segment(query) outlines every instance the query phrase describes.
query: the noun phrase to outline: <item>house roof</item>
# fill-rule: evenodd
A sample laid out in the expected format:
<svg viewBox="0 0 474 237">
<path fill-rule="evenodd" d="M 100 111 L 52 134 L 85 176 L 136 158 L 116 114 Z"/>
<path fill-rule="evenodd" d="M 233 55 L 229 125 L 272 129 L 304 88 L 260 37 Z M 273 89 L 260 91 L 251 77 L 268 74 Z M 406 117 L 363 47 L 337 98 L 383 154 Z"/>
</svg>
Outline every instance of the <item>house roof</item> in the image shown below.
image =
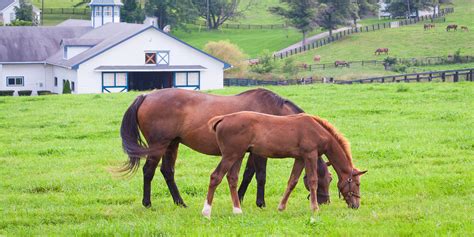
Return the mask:
<svg viewBox="0 0 474 237">
<path fill-rule="evenodd" d="M 121 1 L 119 0 L 90 0 L 92 1 L 88 4 L 91 5 L 99 6 L 108 5 L 123 5 Z"/>
<path fill-rule="evenodd" d="M 101 66 L 93 70 L 105 72 L 109 71 L 114 72 L 128 72 L 133 71 L 137 72 L 144 71 L 187 71 L 191 70 L 196 71 L 201 71 L 206 69 L 208 69 L 200 65 L 148 65 L 145 65 L 141 66 Z"/>
<path fill-rule="evenodd" d="M 0 11 L 1 11 L 12 4 L 13 2 L 14 4 L 15 0 L 0 0 Z"/>
<path fill-rule="evenodd" d="M 62 22 L 55 26 L 63 26 L 67 27 L 76 26 L 81 26 L 85 27 L 92 26 L 92 22 L 89 20 L 71 19 L 69 19 Z"/>
<path fill-rule="evenodd" d="M 33 27 L 23 26 L 21 27 L 0 27 L 0 62 L 35 62 L 44 61 L 49 57 L 59 51 L 60 47 L 60 40 L 67 38 L 76 38 L 93 29 L 90 27 Z"/>
</svg>

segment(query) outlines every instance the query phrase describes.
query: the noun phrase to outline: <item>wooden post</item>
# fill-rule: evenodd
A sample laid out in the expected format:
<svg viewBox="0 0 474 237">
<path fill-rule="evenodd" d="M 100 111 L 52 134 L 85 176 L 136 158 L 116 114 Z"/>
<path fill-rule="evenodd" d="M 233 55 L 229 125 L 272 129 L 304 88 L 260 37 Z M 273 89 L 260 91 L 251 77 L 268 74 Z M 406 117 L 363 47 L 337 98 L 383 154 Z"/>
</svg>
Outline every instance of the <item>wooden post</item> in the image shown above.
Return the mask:
<svg viewBox="0 0 474 237">
<path fill-rule="evenodd" d="M 420 82 L 420 74 L 417 74 L 416 81 L 419 82 Z"/>
<path fill-rule="evenodd" d="M 446 81 L 445 72 L 442 72 L 441 74 L 442 82 L 445 82 Z"/>
<path fill-rule="evenodd" d="M 431 82 L 432 80 L 432 73 L 429 73 L 428 81 Z"/>
<path fill-rule="evenodd" d="M 391 28 L 391 22 L 388 23 L 388 28 Z"/>
<path fill-rule="evenodd" d="M 474 81 L 474 71 L 472 68 L 469 73 L 471 75 L 469 76 L 470 80 L 468 81 L 472 81 L 470 82 Z"/>
<path fill-rule="evenodd" d="M 459 71 L 456 71 L 453 78 L 453 82 L 458 82 L 459 80 Z"/>
<path fill-rule="evenodd" d="M 404 77 L 404 81 L 407 82 L 409 82 L 406 74 Z"/>
</svg>

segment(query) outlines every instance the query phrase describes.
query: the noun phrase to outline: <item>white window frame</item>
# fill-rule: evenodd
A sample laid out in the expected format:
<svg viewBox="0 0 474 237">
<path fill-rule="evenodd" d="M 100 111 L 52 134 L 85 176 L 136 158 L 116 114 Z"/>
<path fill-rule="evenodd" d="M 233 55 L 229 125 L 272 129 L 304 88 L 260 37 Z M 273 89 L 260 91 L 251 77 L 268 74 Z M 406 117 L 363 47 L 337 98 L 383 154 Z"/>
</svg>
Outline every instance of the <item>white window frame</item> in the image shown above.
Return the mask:
<svg viewBox="0 0 474 237">
<path fill-rule="evenodd" d="M 24 80 L 24 76 L 7 76 L 6 79 L 6 86 L 9 87 L 23 87 L 25 83 Z M 14 84 L 11 85 L 9 82 L 10 79 L 14 79 Z M 17 79 L 21 79 L 21 84 L 19 84 L 17 83 Z"/>
</svg>

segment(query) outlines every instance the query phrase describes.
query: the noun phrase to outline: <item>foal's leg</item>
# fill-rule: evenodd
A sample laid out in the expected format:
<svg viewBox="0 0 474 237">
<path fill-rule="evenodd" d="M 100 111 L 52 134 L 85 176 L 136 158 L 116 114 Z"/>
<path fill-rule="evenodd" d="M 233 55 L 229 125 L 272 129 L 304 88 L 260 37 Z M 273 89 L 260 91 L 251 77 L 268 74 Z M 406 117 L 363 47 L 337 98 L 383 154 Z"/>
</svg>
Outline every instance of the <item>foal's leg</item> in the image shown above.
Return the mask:
<svg viewBox="0 0 474 237">
<path fill-rule="evenodd" d="M 317 195 L 316 197 L 318 183 L 317 166 L 317 162 L 318 156 L 307 156 L 309 157 L 305 157 L 305 169 L 308 179 L 308 183 L 310 190 L 310 197 L 312 216 L 311 221 L 314 221 L 314 215 L 319 209 L 319 207 L 317 201 Z"/>
<path fill-rule="evenodd" d="M 179 142 L 174 140 L 168 147 L 163 158 L 162 163 L 160 170 L 167 184 L 169 190 L 172 196 L 174 203 L 179 206 L 187 207 L 180 195 L 179 191 L 174 178 L 175 170 L 174 168 L 177 157 Z"/>
<path fill-rule="evenodd" d="M 266 168 L 268 159 L 265 157 L 255 155 L 254 161 L 256 169 L 257 190 L 257 194 L 256 205 L 261 208 L 265 207 L 265 200 L 264 198 L 265 194 L 266 174 Z"/>
<path fill-rule="evenodd" d="M 242 162 L 242 159 L 238 159 L 232 166 L 227 174 L 227 178 L 229 186 L 231 197 L 233 204 L 233 213 L 236 214 L 241 214 L 242 212 L 239 199 L 237 192 L 238 178 L 239 173 Z"/>
<path fill-rule="evenodd" d="M 143 191 L 143 195 L 142 204 L 147 208 L 151 207 L 151 202 L 150 198 L 151 194 L 151 183 L 153 179 L 157 165 L 159 164 L 161 157 L 153 156 L 148 156 L 144 166 L 143 167 L 143 174 L 144 180 Z"/>
<path fill-rule="evenodd" d="M 203 216 L 209 219 L 210 219 L 211 211 L 212 207 L 212 203 L 215 191 L 217 187 L 221 182 L 223 178 L 224 175 L 229 171 L 232 166 L 237 160 L 237 159 L 242 158 L 242 155 L 238 156 L 235 155 L 231 156 L 223 156 L 221 161 L 215 170 L 211 175 L 210 178 L 210 182 L 208 190 L 207 198 L 204 204 L 204 206 L 202 212 Z"/>
<path fill-rule="evenodd" d="M 255 157 L 250 153 L 244 172 L 243 176 L 242 181 L 238 190 L 238 194 L 240 202 L 243 202 L 244 196 L 249 185 L 255 173 L 255 162 L 254 164 Z"/>
<path fill-rule="evenodd" d="M 294 165 L 287 185 L 287 188 L 279 205 L 278 209 L 281 211 L 285 210 L 288 200 L 289 196 L 295 187 L 298 182 L 300 176 L 305 165 L 303 159 L 295 159 Z"/>
</svg>

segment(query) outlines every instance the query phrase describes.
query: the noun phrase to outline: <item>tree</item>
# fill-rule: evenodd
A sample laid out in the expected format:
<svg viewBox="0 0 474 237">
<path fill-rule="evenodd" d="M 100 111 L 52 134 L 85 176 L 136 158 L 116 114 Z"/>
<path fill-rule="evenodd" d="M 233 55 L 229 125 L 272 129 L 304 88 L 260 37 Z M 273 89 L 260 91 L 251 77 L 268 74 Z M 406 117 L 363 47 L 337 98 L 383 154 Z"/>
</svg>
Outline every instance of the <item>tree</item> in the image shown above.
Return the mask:
<svg viewBox="0 0 474 237">
<path fill-rule="evenodd" d="M 147 0 L 145 4 L 145 11 L 147 15 L 155 16 L 158 20 L 158 24 L 159 28 L 163 29 L 167 25 L 171 25 L 177 28 L 181 27 L 185 28 L 185 24 L 193 21 L 197 18 L 198 14 L 196 9 L 193 4 L 192 0 Z"/>
<path fill-rule="evenodd" d="M 238 76 L 242 76 L 246 71 L 248 65 L 245 61 L 246 56 L 237 45 L 233 44 L 228 41 L 210 41 L 204 46 L 204 51 L 232 65 L 234 67 L 224 73 Z"/>
<path fill-rule="evenodd" d="M 33 22 L 33 6 L 24 0 L 20 0 L 19 5 L 19 7 L 15 6 L 14 9 L 17 21 L 18 20 L 32 22 Z"/>
<path fill-rule="evenodd" d="M 205 18 L 209 29 L 217 29 L 228 20 L 238 18 L 243 16 L 243 12 L 247 10 L 252 4 L 252 0 L 250 0 L 247 6 L 243 9 L 239 11 L 240 0 L 193 0 L 193 2 L 196 7 L 200 17 Z"/>
<path fill-rule="evenodd" d="M 272 55 L 268 50 L 264 50 L 263 54 L 258 58 L 258 64 L 251 66 L 250 70 L 252 71 L 260 74 L 269 73 L 275 68 L 275 66 Z"/>
<path fill-rule="evenodd" d="M 332 30 L 337 28 L 338 25 L 346 24 L 347 20 L 352 19 L 351 13 L 351 9 L 352 11 L 350 0 L 319 0 L 319 5 L 318 3 L 316 17 L 314 20 L 315 23 L 325 29 L 329 30 L 329 35 L 332 36 Z"/>
<path fill-rule="evenodd" d="M 124 5 L 121 9 L 121 19 L 123 22 L 132 23 L 143 23 L 145 16 L 144 12 L 139 3 L 137 3 L 137 0 L 124 0 Z"/>
<path fill-rule="evenodd" d="M 426 10 L 439 4 L 437 0 L 387 0 L 388 6 L 386 10 L 385 11 L 390 13 L 390 14 L 393 18 L 398 17 L 408 17 L 414 14 L 418 17 L 418 11 L 421 10 Z"/>
<path fill-rule="evenodd" d="M 69 80 L 65 80 L 63 86 L 63 94 L 71 94 L 71 89 Z"/>
<path fill-rule="evenodd" d="M 275 7 L 270 7 L 269 11 L 274 14 L 279 15 L 289 20 L 290 25 L 298 29 L 303 35 L 303 45 L 305 44 L 306 38 L 306 34 L 314 29 L 316 25 L 314 24 L 313 20 L 315 16 L 317 3 L 316 0 L 279 0 L 287 6 L 283 7 L 279 6 Z"/>
<path fill-rule="evenodd" d="M 355 27 L 357 24 L 357 19 L 360 19 L 367 16 L 374 15 L 378 12 L 379 8 L 378 0 L 356 0 L 351 2 L 350 11 L 351 17 Z"/>
</svg>

